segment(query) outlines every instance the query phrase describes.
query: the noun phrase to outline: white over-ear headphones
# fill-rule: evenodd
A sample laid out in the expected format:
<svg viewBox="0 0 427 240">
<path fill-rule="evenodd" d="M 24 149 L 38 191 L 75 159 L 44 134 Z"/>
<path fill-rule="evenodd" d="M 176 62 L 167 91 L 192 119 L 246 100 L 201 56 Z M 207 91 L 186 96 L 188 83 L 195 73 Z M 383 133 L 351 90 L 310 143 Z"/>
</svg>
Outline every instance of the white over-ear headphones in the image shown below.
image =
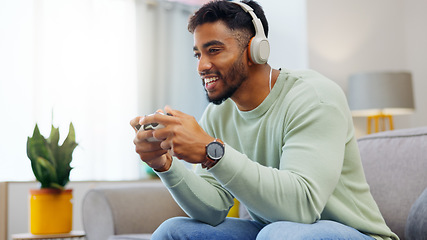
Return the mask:
<svg viewBox="0 0 427 240">
<path fill-rule="evenodd" d="M 252 61 L 257 64 L 263 64 L 267 62 L 270 52 L 270 47 L 268 39 L 265 35 L 263 26 L 261 21 L 256 15 L 253 10 L 250 6 L 244 3 L 235 1 L 229 1 L 232 3 L 239 5 L 245 12 L 249 13 L 252 18 L 252 20 L 255 30 L 255 36 L 250 40 L 249 45 L 249 55 Z"/>
</svg>

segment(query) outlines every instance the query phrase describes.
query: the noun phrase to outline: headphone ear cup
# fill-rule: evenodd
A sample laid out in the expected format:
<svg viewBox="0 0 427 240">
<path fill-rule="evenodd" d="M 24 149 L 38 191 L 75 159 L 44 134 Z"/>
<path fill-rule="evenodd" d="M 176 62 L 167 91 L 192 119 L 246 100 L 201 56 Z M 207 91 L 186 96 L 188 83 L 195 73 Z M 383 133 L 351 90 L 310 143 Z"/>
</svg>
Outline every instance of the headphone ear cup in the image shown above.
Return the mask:
<svg viewBox="0 0 427 240">
<path fill-rule="evenodd" d="M 254 57 L 252 55 L 253 49 L 252 44 L 252 40 L 253 42 L 254 37 L 252 37 L 249 42 L 248 47 L 248 55 L 249 59 L 251 62 L 256 64 L 255 60 L 254 62 Z"/>
<path fill-rule="evenodd" d="M 270 50 L 270 46 L 267 38 L 258 36 L 255 36 L 250 40 L 249 45 L 249 53 L 251 61 L 256 64 L 265 64 L 267 61 L 269 57 Z"/>
<path fill-rule="evenodd" d="M 252 17 L 252 22 L 254 26 L 255 30 L 255 35 L 250 41 L 248 45 L 249 57 L 252 62 L 256 64 L 265 64 L 268 59 L 270 51 L 270 47 L 269 42 L 267 38 L 264 33 L 264 29 L 261 21 L 256 15 L 251 7 L 246 4 L 242 2 L 234 1 L 230 1 L 231 3 L 239 5 L 240 7 Z"/>
</svg>

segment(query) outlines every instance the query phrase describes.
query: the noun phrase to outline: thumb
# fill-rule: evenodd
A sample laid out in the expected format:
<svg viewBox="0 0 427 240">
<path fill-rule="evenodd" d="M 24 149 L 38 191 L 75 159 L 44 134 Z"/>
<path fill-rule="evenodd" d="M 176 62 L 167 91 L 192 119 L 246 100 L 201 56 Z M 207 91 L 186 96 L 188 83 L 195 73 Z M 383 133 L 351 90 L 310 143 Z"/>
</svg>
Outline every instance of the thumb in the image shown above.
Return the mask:
<svg viewBox="0 0 427 240">
<path fill-rule="evenodd" d="M 166 105 L 164 109 L 165 109 L 165 113 L 169 113 L 173 115 L 174 116 L 179 117 L 183 115 L 183 113 L 177 110 L 172 109 L 169 105 Z"/>
</svg>

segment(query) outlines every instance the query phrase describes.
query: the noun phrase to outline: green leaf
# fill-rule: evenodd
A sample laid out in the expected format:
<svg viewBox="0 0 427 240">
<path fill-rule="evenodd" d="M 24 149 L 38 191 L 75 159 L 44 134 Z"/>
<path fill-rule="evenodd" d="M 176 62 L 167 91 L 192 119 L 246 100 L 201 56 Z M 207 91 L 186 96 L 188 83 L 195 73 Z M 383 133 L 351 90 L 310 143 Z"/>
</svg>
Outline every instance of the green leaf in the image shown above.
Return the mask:
<svg viewBox="0 0 427 240">
<path fill-rule="evenodd" d="M 39 179 L 39 177 L 43 175 L 40 171 L 41 171 L 39 167 L 37 167 L 37 159 L 40 157 L 44 159 L 50 159 L 52 158 L 52 154 L 47 143 L 46 139 L 41 135 L 37 125 L 36 124 L 32 137 L 27 139 L 27 155 L 31 161 L 33 171 L 37 179 Z"/>
<path fill-rule="evenodd" d="M 60 128 L 55 128 L 52 124 L 51 128 L 51 132 L 49 138 L 47 140 L 51 147 L 59 146 L 58 145 L 60 136 L 59 129 Z"/>
<path fill-rule="evenodd" d="M 48 160 L 53 163 L 51 164 L 57 165 L 57 163 L 59 155 L 59 147 L 58 145 L 60 136 L 59 129 L 60 128 L 55 128 L 52 124 L 51 128 L 51 132 L 49 138 L 48 137 L 47 142 L 49 145 L 50 150 L 52 153 L 52 158 Z"/>
<path fill-rule="evenodd" d="M 69 132 L 66 139 L 65 138 L 64 142 L 60 148 L 60 161 L 58 161 L 58 175 L 59 183 L 65 185 L 69 180 L 69 176 L 72 169 L 70 166 L 72 160 L 72 156 L 73 152 L 77 146 L 78 145 L 75 141 L 75 131 L 74 127 L 72 123 L 70 123 L 69 128 Z"/>
<path fill-rule="evenodd" d="M 57 177 L 56 173 L 55 168 L 52 164 L 52 163 L 45 159 L 41 157 L 38 157 L 36 161 L 37 165 L 36 166 L 39 176 L 37 179 L 41 182 L 42 186 L 42 188 L 50 186 L 52 182 L 56 182 L 57 181 Z"/>
<path fill-rule="evenodd" d="M 48 154 L 48 153 L 46 145 L 45 140 L 42 135 L 41 135 L 37 125 L 36 125 L 34 130 L 33 135 L 30 139 L 28 136 L 27 145 L 27 156 L 32 160 L 37 158 L 37 156 L 42 155 L 47 158 Z"/>
</svg>

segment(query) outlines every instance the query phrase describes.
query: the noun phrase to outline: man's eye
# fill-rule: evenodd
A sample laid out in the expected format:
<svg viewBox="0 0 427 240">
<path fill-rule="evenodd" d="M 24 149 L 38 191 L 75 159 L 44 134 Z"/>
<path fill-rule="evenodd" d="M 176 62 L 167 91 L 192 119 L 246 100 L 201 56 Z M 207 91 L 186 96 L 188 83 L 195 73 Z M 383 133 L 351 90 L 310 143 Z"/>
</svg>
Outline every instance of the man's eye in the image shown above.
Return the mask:
<svg viewBox="0 0 427 240">
<path fill-rule="evenodd" d="M 200 53 L 195 53 L 194 56 L 196 59 L 200 59 Z"/>
<path fill-rule="evenodd" d="M 219 51 L 219 49 L 215 48 L 211 48 L 210 50 L 209 48 L 209 53 L 215 53 Z"/>
</svg>

